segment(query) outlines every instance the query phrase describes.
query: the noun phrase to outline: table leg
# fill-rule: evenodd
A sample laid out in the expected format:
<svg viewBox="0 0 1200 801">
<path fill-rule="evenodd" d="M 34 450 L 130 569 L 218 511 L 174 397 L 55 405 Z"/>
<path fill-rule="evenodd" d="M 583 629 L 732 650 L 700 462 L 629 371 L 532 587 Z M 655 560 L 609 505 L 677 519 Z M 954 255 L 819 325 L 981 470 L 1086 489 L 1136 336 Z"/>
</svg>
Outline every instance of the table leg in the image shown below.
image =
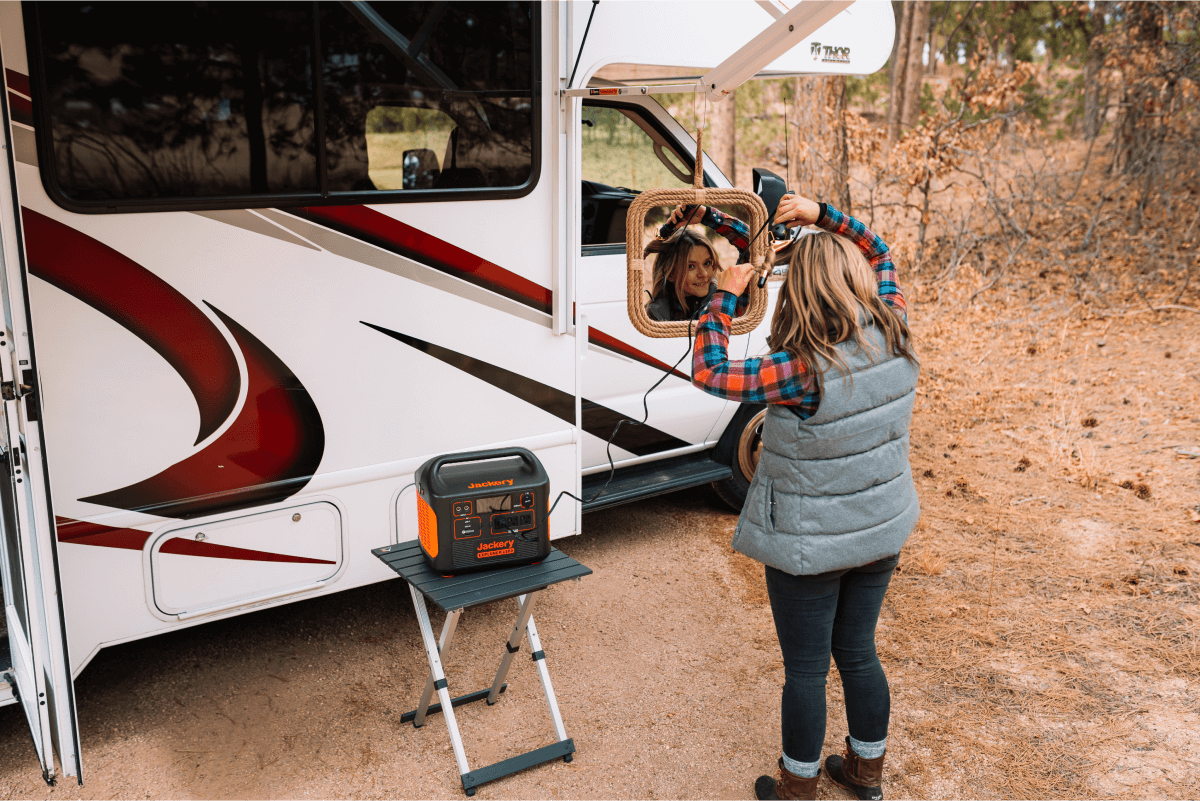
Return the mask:
<svg viewBox="0 0 1200 801">
<path fill-rule="evenodd" d="M 550 711 L 557 738 L 560 742 L 565 741 L 567 737 L 545 661 L 545 656 L 541 646 L 533 618 L 529 617 L 527 624 L 527 630 L 531 648 L 533 652 L 539 676 Z M 571 758 L 569 754 L 563 759 L 569 762 Z"/>
<path fill-rule="evenodd" d="M 438 646 L 439 655 L 444 664 L 448 656 L 452 640 L 462 609 L 457 609 L 448 613 L 445 620 Z M 434 690 L 435 677 L 430 672 L 413 722 L 414 728 L 418 728 L 423 725 Z"/>
<path fill-rule="evenodd" d="M 519 612 L 517 620 L 506 644 L 506 652 L 503 657 L 487 699 L 489 705 L 495 704 L 501 688 L 504 683 L 514 657 L 519 650 L 520 643 L 523 637 L 526 622 L 530 620 L 533 601 L 535 593 L 518 596 Z"/>
<path fill-rule="evenodd" d="M 431 671 L 447 725 L 460 775 L 465 775 L 470 772 L 453 710 L 452 700 L 448 691 L 442 666 L 423 595 L 414 586 L 408 585 L 412 596 L 419 626 L 430 666 Z"/>
</svg>

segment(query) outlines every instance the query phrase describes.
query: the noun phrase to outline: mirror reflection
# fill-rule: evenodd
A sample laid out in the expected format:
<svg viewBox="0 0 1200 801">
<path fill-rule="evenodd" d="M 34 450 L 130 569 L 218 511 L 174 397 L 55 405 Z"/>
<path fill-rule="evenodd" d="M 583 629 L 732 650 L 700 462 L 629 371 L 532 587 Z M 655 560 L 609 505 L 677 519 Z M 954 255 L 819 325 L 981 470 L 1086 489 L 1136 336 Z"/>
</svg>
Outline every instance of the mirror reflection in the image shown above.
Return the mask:
<svg viewBox="0 0 1200 801">
<path fill-rule="evenodd" d="M 715 291 L 717 276 L 721 270 L 748 261 L 748 246 L 753 233 L 742 219 L 749 216 L 739 207 L 681 205 L 673 207 L 660 207 L 646 213 L 643 254 L 644 262 L 643 274 L 647 314 L 653 320 L 663 322 L 684 321 L 697 318 Z M 749 304 L 748 289 L 739 299 L 735 316 L 743 315 Z"/>
</svg>

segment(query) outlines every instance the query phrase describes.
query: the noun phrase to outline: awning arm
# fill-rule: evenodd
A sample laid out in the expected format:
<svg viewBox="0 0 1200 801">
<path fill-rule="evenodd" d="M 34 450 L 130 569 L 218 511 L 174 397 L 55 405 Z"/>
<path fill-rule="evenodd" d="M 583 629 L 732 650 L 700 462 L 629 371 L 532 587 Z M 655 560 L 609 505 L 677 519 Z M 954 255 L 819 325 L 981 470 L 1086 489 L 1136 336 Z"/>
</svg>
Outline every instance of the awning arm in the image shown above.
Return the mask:
<svg viewBox="0 0 1200 801">
<path fill-rule="evenodd" d="M 804 40 L 853 4 L 853 0 L 807 0 L 798 4 L 766 28 L 732 55 L 708 72 L 701 80 L 710 101 L 720 101 L 761 70 Z"/>
<path fill-rule="evenodd" d="M 677 93 L 697 93 L 705 91 L 706 87 L 697 81 L 696 83 L 658 85 L 616 86 L 593 87 L 564 90 L 559 93 L 564 97 L 586 97 L 632 95 L 647 95 Z"/>
</svg>

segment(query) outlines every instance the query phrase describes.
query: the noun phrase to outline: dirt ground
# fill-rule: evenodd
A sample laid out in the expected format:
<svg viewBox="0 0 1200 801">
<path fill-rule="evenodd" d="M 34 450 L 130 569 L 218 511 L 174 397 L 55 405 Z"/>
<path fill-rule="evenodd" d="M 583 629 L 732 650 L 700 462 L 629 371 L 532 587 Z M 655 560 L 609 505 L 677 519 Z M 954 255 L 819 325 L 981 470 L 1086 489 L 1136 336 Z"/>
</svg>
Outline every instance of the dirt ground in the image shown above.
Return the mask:
<svg viewBox="0 0 1200 801">
<path fill-rule="evenodd" d="M 962 286 L 909 294 L 924 369 L 913 426 L 912 461 L 924 510 L 885 602 L 877 642 L 894 694 L 884 793 L 899 798 L 1200 798 L 1200 606 L 1200 315 L 1184 311 L 1090 317 L 1064 295 L 1012 282 L 970 308 L 963 298 L 974 289 L 966 278 Z M 106 650 L 76 681 L 87 785 L 43 786 L 18 708 L 0 708 L 0 798 L 462 798 L 444 724 L 436 718 L 420 731 L 398 721 L 419 696 L 426 672 L 415 619 L 402 585 L 391 582 Z M 695 489 L 587 516 L 584 534 L 556 545 L 595 570 L 594 576 L 547 591 L 535 612 L 568 732 L 579 750 L 572 764 L 555 762 L 482 787 L 477 798 L 751 798 L 753 778 L 772 769 L 779 750 L 781 663 L 759 566 L 732 552 L 728 544 L 736 520 L 707 489 Z M 518 659 L 502 702 L 458 710 L 469 761 L 477 767 L 554 741 L 532 661 Z M 511 601 L 465 612 L 447 669 L 454 694 L 488 686 L 516 607 Z M 827 753 L 837 750 L 845 728 L 836 670 L 831 674 Z M 849 797 L 823 780 L 820 797 Z"/>
</svg>

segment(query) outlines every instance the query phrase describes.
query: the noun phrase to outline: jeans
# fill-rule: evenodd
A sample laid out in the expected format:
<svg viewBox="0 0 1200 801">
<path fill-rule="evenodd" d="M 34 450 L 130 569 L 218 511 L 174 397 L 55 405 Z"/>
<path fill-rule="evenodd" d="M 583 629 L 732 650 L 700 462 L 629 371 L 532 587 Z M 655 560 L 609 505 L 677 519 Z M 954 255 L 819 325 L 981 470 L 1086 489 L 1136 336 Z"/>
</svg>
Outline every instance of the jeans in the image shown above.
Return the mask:
<svg viewBox="0 0 1200 801">
<path fill-rule="evenodd" d="M 826 684 L 831 654 L 837 665 L 843 686 L 849 732 L 853 739 L 870 743 L 886 740 L 890 709 L 890 695 L 886 677 L 876 653 L 874 634 L 884 595 L 899 559 L 899 554 L 860 567 L 808 576 L 794 576 L 767 565 L 766 583 L 785 668 L 785 682 L 782 694 L 782 737 L 784 754 L 794 761 L 807 763 L 820 760 L 826 726 Z"/>
</svg>

